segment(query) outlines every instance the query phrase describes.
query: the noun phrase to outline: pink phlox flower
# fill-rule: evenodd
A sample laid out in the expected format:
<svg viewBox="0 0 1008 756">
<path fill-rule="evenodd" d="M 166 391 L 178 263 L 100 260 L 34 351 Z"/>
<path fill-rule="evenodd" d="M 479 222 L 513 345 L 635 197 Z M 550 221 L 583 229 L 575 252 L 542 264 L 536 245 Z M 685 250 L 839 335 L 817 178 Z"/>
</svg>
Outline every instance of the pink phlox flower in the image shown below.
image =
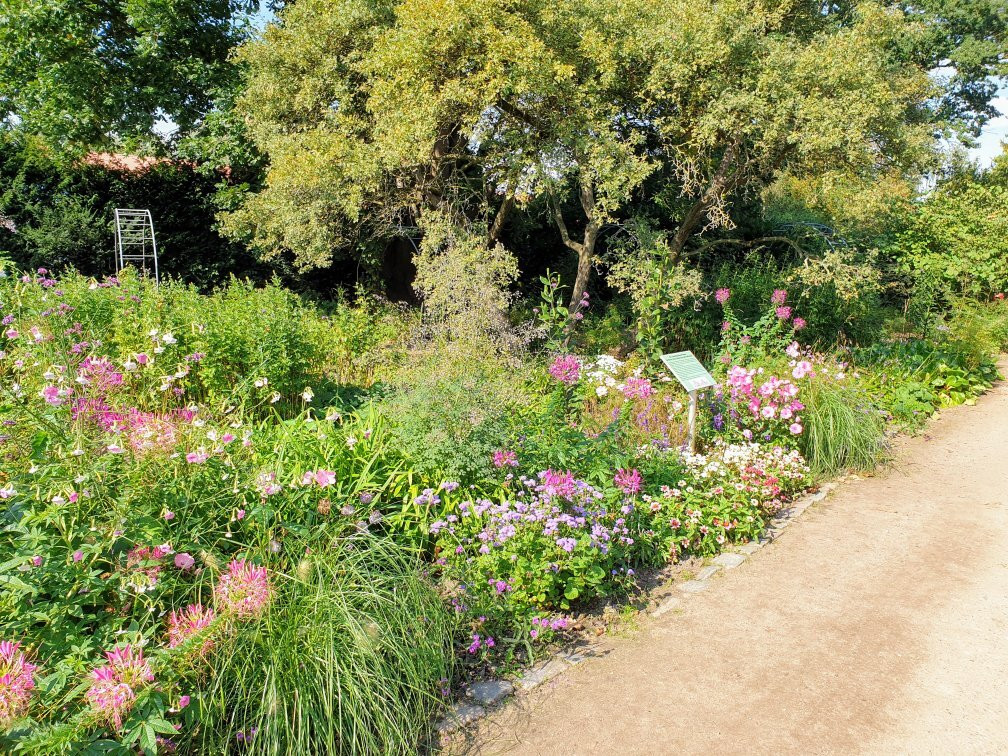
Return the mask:
<svg viewBox="0 0 1008 756">
<path fill-rule="evenodd" d="M 621 390 L 625 397 L 629 399 L 643 399 L 650 396 L 655 392 L 651 383 L 647 378 L 630 377 L 624 383 Z"/>
</svg>

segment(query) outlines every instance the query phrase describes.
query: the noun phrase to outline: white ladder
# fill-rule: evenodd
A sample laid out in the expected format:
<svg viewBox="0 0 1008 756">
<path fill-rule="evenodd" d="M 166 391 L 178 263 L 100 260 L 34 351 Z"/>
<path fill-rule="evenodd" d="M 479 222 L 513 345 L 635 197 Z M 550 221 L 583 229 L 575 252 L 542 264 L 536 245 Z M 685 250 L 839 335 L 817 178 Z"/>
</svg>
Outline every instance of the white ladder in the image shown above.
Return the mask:
<svg viewBox="0 0 1008 756">
<path fill-rule="evenodd" d="M 151 213 L 148 209 L 124 209 L 118 208 L 114 210 L 115 220 L 115 258 L 116 272 L 123 270 L 127 264 L 138 263 L 142 274 L 150 275 L 149 263 L 152 263 L 155 286 L 159 283 L 158 261 L 156 241 Z"/>
</svg>

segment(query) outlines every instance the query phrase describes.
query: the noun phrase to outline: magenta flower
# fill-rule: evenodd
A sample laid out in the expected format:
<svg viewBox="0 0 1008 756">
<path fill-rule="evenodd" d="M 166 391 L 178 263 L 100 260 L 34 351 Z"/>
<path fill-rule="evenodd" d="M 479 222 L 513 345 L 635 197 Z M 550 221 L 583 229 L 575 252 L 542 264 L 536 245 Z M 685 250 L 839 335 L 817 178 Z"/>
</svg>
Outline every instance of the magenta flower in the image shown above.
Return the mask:
<svg viewBox="0 0 1008 756">
<path fill-rule="evenodd" d="M 209 454 L 202 450 L 191 452 L 186 455 L 187 462 L 191 464 L 203 464 L 208 460 Z"/>
<path fill-rule="evenodd" d="M 798 362 L 792 370 L 792 374 L 795 379 L 801 379 L 807 376 L 815 374 L 811 363 L 807 360 L 803 360 Z"/>
<path fill-rule="evenodd" d="M 108 664 L 94 670 L 91 674 L 92 682 L 86 694 L 93 711 L 102 719 L 112 724 L 116 730 L 121 729 L 123 720 L 133 707 L 138 692 L 156 679 L 143 655 L 142 649 L 134 649 L 128 644 L 106 652 Z"/>
<path fill-rule="evenodd" d="M 792 312 L 792 308 L 790 306 L 782 305 L 777 307 L 775 311 L 778 318 L 782 320 L 788 320 L 791 316 Z"/>
<path fill-rule="evenodd" d="M 637 493 L 641 490 L 642 480 L 640 472 L 636 469 L 629 470 L 623 469 L 619 469 L 614 477 L 614 484 L 627 495 L 632 495 Z"/>
<path fill-rule="evenodd" d="M 539 489 L 546 501 L 554 497 L 559 497 L 571 500 L 577 494 L 579 487 L 579 482 L 570 471 L 560 472 L 548 469 L 539 474 L 541 482 Z"/>
<path fill-rule="evenodd" d="M 789 428 L 790 432 L 794 435 L 800 435 L 803 430 L 803 426 L 798 422 L 794 422 L 796 423 L 791 424 Z"/>
<path fill-rule="evenodd" d="M 799 317 L 795 317 L 792 322 L 792 325 L 795 331 L 799 331 L 804 329 L 807 324 L 804 319 Z"/>
<path fill-rule="evenodd" d="M 219 607 L 224 611 L 241 618 L 250 618 L 259 616 L 268 605 L 272 597 L 272 592 L 266 568 L 242 560 L 230 562 L 227 572 L 222 574 L 214 591 L 215 598 Z"/>
<path fill-rule="evenodd" d="M 783 305 L 787 300 L 787 291 L 782 289 L 775 289 L 771 297 L 771 302 L 776 305 Z"/>
<path fill-rule="evenodd" d="M 204 607 L 198 603 L 187 606 L 185 610 L 170 612 L 168 623 L 168 648 L 174 648 L 182 644 L 191 637 L 210 627 L 215 618 L 213 609 Z M 200 647 L 198 653 L 204 655 L 209 652 L 213 645 L 213 638 L 208 638 Z"/>
<path fill-rule="evenodd" d="M 730 297 L 731 293 L 729 289 L 725 288 L 718 288 L 715 294 L 716 301 L 723 306 L 727 302 Z"/>
<path fill-rule="evenodd" d="M 501 468 L 506 466 L 517 467 L 518 463 L 516 454 L 514 451 L 506 450 L 497 450 L 493 452 L 493 463 L 496 468 Z"/>
<path fill-rule="evenodd" d="M 21 644 L 11 641 L 0 641 L 0 728 L 6 730 L 9 725 L 26 713 L 35 684 L 33 673 L 37 667 L 27 661 L 25 654 L 19 650 Z"/>
<path fill-rule="evenodd" d="M 575 355 L 562 355 L 555 358 L 549 369 L 549 373 L 557 380 L 567 385 L 571 385 L 577 382 L 580 378 L 580 362 Z"/>
</svg>

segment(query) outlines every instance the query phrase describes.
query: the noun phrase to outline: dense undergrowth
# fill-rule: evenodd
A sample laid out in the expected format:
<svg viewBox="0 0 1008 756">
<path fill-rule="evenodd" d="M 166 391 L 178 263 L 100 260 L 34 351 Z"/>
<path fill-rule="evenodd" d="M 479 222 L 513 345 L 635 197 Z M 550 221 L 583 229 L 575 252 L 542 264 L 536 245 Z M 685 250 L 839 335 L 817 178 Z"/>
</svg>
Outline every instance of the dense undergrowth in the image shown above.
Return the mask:
<svg viewBox="0 0 1008 756">
<path fill-rule="evenodd" d="M 140 749 L 146 752 L 383 753 L 414 751 L 453 684 L 489 668 L 510 669 L 568 631 L 571 612 L 633 588 L 637 571 L 691 555 L 705 556 L 757 536 L 779 507 L 822 475 L 872 468 L 884 455 L 886 427 L 918 428 L 936 408 L 974 400 L 997 376 L 992 355 L 1007 344 L 1008 308 L 1001 302 L 970 305 L 916 330 L 847 349 L 824 348 L 797 301 L 784 288 L 768 293 L 756 311 L 727 284 L 714 293 L 720 339 L 710 364 L 720 385 L 700 395 L 701 453 L 684 452 L 688 398 L 673 380 L 639 353 L 574 355 L 549 277 L 525 347 L 490 353 L 455 343 L 433 347 L 410 340 L 414 315 L 362 299 L 320 312 L 278 287 L 233 284 L 207 297 L 174 282 L 157 288 L 130 275 L 102 281 L 39 272 L 0 281 L 0 455 L 0 641 L 0 745 L 4 750 L 43 753 Z M 579 338 L 602 347 L 609 315 L 587 322 Z"/>
</svg>

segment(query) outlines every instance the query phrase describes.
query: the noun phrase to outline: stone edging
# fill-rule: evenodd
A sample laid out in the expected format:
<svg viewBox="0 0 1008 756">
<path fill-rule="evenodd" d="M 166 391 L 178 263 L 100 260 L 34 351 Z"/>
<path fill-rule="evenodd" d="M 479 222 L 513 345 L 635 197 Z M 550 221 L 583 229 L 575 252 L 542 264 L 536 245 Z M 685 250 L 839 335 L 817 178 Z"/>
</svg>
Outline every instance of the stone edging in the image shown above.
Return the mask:
<svg viewBox="0 0 1008 756">
<path fill-rule="evenodd" d="M 527 692 L 557 677 L 596 653 L 601 644 L 588 642 L 572 650 L 562 651 L 525 671 L 523 675 L 513 683 L 506 680 L 491 680 L 476 682 L 469 685 L 464 699 L 456 702 L 436 724 L 438 734 L 446 735 L 467 726 L 486 715 L 491 708 L 499 705 L 515 693 L 516 688 L 521 692 Z M 768 543 L 776 540 L 787 526 L 813 504 L 824 499 L 841 481 L 833 480 L 822 484 L 816 492 L 808 494 L 793 502 L 770 521 L 769 526 L 760 538 L 737 546 L 731 551 L 724 551 L 712 559 L 691 579 L 676 584 L 680 595 L 674 595 L 666 598 L 648 612 L 651 617 L 659 617 L 682 606 L 683 600 L 690 595 L 706 591 L 710 578 L 722 570 L 732 569 L 741 565 L 752 555 Z"/>
</svg>

